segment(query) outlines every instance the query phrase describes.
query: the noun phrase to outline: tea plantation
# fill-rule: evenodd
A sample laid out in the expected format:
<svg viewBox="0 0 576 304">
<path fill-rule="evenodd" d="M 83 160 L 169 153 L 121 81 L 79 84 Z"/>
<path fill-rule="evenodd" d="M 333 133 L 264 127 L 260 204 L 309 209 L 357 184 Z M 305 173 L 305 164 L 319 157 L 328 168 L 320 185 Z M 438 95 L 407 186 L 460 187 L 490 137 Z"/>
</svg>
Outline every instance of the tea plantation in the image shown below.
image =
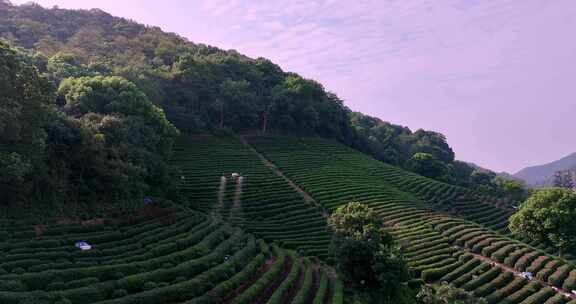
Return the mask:
<svg viewBox="0 0 576 304">
<path fill-rule="evenodd" d="M 322 139 L 282 137 L 250 137 L 247 141 L 268 159 L 273 162 L 291 179 L 329 211 L 349 201 L 361 201 L 379 212 L 392 232 L 403 245 L 408 262 L 427 282 L 445 281 L 486 298 L 489 303 L 567 303 L 572 297 L 568 293 L 576 288 L 576 269 L 573 264 L 506 235 L 507 217 L 512 213 L 496 200 L 491 200 L 467 190 L 430 180 L 374 160 L 345 146 Z M 532 272 L 535 277 L 533 281 L 514 275 L 523 271 Z"/>
<path fill-rule="evenodd" d="M 344 287 L 334 270 L 325 264 L 331 262 L 329 248 L 331 236 L 327 226 L 327 215 L 346 202 L 359 201 L 372 207 L 385 222 L 386 228 L 399 242 L 408 265 L 415 276 L 427 283 L 447 282 L 491 303 L 559 304 L 576 303 L 570 292 L 576 288 L 576 267 L 572 262 L 547 253 L 539 242 L 531 244 L 509 237 L 507 229 L 508 218 L 513 212 L 505 202 L 462 188 L 435 181 L 380 162 L 345 146 L 324 139 L 287 137 L 249 136 L 242 138 L 227 136 L 198 135 L 182 138 L 176 146 L 172 162 L 180 168 L 179 181 L 182 204 L 172 207 L 147 206 L 131 216 L 87 222 L 30 225 L 9 221 L 0 222 L 0 304 L 49 303 L 188 303 L 344 303 Z M 80 240 L 92 245 L 91 250 L 81 250 L 74 246 Z M 525 271 L 535 274 L 531 281 L 518 275 Z"/>
<path fill-rule="evenodd" d="M 342 303 L 342 285 L 329 270 L 308 259 L 300 258 L 295 252 L 270 245 L 237 227 L 230 226 L 218 217 L 197 212 L 177 208 L 170 210 L 161 210 L 152 216 L 144 214 L 127 219 L 90 224 L 50 225 L 41 227 L 21 225 L 4 221 L 0 227 L 0 304 L 34 303 L 257 303 Z M 79 239 L 93 246 L 91 250 L 80 250 L 74 246 Z"/>
<path fill-rule="evenodd" d="M 315 207 L 270 168 L 266 166 L 253 150 L 239 141 L 231 138 L 205 137 L 185 139 L 176 149 L 174 161 L 182 170 L 182 181 L 181 190 L 193 207 L 206 211 L 210 211 L 221 218 L 239 224 L 247 230 L 269 241 L 281 241 L 285 247 L 298 249 L 306 254 L 326 258 L 330 238 L 326 222 L 320 209 Z M 235 180 L 229 176 L 233 173 L 241 174 L 241 179 Z"/>
</svg>

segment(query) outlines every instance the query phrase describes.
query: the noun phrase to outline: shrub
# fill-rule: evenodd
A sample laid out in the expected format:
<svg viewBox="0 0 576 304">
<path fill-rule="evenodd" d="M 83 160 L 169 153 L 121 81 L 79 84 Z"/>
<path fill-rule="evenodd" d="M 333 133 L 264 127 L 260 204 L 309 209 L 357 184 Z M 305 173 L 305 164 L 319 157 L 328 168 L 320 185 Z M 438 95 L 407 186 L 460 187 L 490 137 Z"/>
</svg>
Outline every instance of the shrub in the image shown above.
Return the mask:
<svg viewBox="0 0 576 304">
<path fill-rule="evenodd" d="M 547 299 L 551 297 L 556 293 L 552 288 L 546 287 L 536 293 L 531 295 L 525 299 L 522 303 L 527 304 L 537 304 L 544 303 Z"/>
<path fill-rule="evenodd" d="M 285 298 L 287 294 L 296 284 L 301 271 L 306 271 L 301 263 L 294 262 L 288 275 L 281 284 L 274 292 L 271 297 L 268 303 L 273 304 L 277 304 L 282 303 L 283 299 Z M 293 261 L 295 256 L 292 256 Z"/>
<path fill-rule="evenodd" d="M 47 286 L 47 290 L 52 291 L 61 290 L 66 288 L 66 284 L 63 282 L 52 282 Z"/>
<path fill-rule="evenodd" d="M 15 280 L 11 280 L 3 281 L 5 280 L 0 280 L 0 291 L 4 291 L 19 292 L 24 291 L 26 290 L 26 286 L 20 281 Z"/>
<path fill-rule="evenodd" d="M 558 260 L 552 260 L 545 265 L 544 268 L 539 271 L 536 275 L 537 279 L 542 281 L 547 282 L 549 276 L 553 274 L 558 268 L 561 264 L 562 263 Z"/>
<path fill-rule="evenodd" d="M 569 274 L 573 269 L 572 266 L 568 265 L 563 265 L 558 268 L 553 274 L 549 276 L 548 281 L 548 283 L 552 285 L 557 287 L 561 287 L 564 281 Z"/>
<path fill-rule="evenodd" d="M 120 298 L 128 295 L 128 292 L 124 289 L 117 289 L 112 292 L 112 298 Z"/>
<path fill-rule="evenodd" d="M 481 263 L 478 259 L 472 259 L 467 262 L 444 276 L 444 277 L 440 278 L 441 281 L 451 282 L 456 279 L 465 274 L 470 272 L 471 271 Z"/>
<path fill-rule="evenodd" d="M 502 288 L 503 287 L 514 279 L 514 277 L 513 273 L 509 272 L 505 272 L 500 274 L 497 278 L 491 281 L 491 282 L 479 287 L 475 290 L 473 292 L 474 295 L 479 297 L 483 297 L 492 293 L 498 289 Z"/>
<path fill-rule="evenodd" d="M 166 287 L 170 285 L 168 282 L 161 282 L 159 283 L 158 284 L 158 288 L 161 288 Z"/>
<path fill-rule="evenodd" d="M 312 290 L 313 278 L 314 269 L 312 267 L 308 267 L 301 286 L 292 302 L 292 304 L 304 304 L 307 299 L 308 299 L 310 294 Z"/>
<path fill-rule="evenodd" d="M 438 280 L 444 276 L 448 273 L 461 266 L 463 262 L 456 262 L 458 263 L 451 264 L 443 267 L 424 270 L 421 275 L 422 279 L 425 282 L 429 283 Z"/>
<path fill-rule="evenodd" d="M 537 273 L 547 265 L 547 264 L 551 259 L 550 257 L 546 256 L 540 256 L 532 262 L 526 269 L 526 271 L 533 273 Z"/>
<path fill-rule="evenodd" d="M 254 258 L 238 273 L 228 280 L 222 282 L 211 290 L 205 295 L 195 300 L 190 304 L 209 303 L 217 303 L 232 291 L 246 281 L 255 274 L 257 269 L 264 263 L 265 257 L 263 253 L 261 253 Z"/>
<path fill-rule="evenodd" d="M 88 277 L 88 278 L 81 279 L 67 282 L 66 285 L 68 289 L 78 288 L 87 286 L 98 283 L 100 279 L 92 277 Z"/>
<path fill-rule="evenodd" d="M 529 296 L 532 294 L 537 292 L 541 287 L 539 283 L 535 282 L 531 282 L 525 286 L 521 289 L 514 293 L 509 296 L 508 296 L 507 300 L 511 303 L 519 303 L 523 301 Z"/>
<path fill-rule="evenodd" d="M 481 286 L 491 281 L 495 278 L 501 273 L 502 269 L 498 267 L 493 267 L 493 268 L 484 273 L 476 278 L 470 281 L 463 285 L 463 289 L 470 291 L 476 289 Z"/>
<path fill-rule="evenodd" d="M 562 294 L 556 294 L 545 302 L 545 304 L 565 304 L 567 301 L 564 295 Z"/>
<path fill-rule="evenodd" d="M 523 271 L 535 260 L 538 258 L 539 253 L 535 252 L 531 252 L 529 253 L 524 255 L 517 260 L 514 265 L 514 268 L 518 270 Z"/>
<path fill-rule="evenodd" d="M 319 286 L 316 292 L 316 294 L 313 300 L 313 304 L 324 304 L 325 302 L 325 297 L 329 282 L 329 279 L 327 274 L 323 272 L 321 272 L 321 278 L 320 276 Z"/>
<path fill-rule="evenodd" d="M 497 250 L 491 254 L 490 257 L 500 263 L 504 262 L 505 258 L 512 252 L 517 249 L 515 245 L 507 245 Z M 485 256 L 489 256 L 490 255 L 485 254 Z"/>
<path fill-rule="evenodd" d="M 142 290 L 148 291 L 146 290 L 151 290 L 157 288 L 157 283 L 153 282 L 145 282 L 142 288 L 144 289 Z"/>
<path fill-rule="evenodd" d="M 576 289 L 576 270 L 574 270 L 570 272 L 568 276 L 565 280 L 562 286 L 563 289 L 567 290 L 571 290 Z"/>
<path fill-rule="evenodd" d="M 174 283 L 178 283 L 186 281 L 188 279 L 184 276 L 179 276 L 174 279 Z"/>
<path fill-rule="evenodd" d="M 280 274 L 286 262 L 286 255 L 284 251 L 280 251 L 277 247 L 274 247 L 274 251 L 277 255 L 277 259 L 267 272 L 262 275 L 258 281 L 253 284 L 240 295 L 236 298 L 235 303 L 241 304 L 245 304 L 252 303 L 255 298 L 260 294 L 262 290 Z"/>
<path fill-rule="evenodd" d="M 114 282 L 109 282 L 107 283 L 99 283 L 97 284 L 79 288 L 60 291 L 58 293 L 64 297 L 70 299 L 74 303 L 85 303 L 87 298 L 91 300 L 91 301 L 96 302 L 105 300 L 108 296 L 110 291 L 114 289 Z"/>
<path fill-rule="evenodd" d="M 47 293 L 43 292 L 35 292 L 33 293 L 25 296 L 22 300 L 17 303 L 19 304 L 52 304 L 53 300 L 49 297 Z"/>
<path fill-rule="evenodd" d="M 332 304 L 343 304 L 344 298 L 344 287 L 341 281 L 337 279 L 336 280 L 334 283 L 334 289 L 332 299 Z"/>
<path fill-rule="evenodd" d="M 520 258 L 525 254 L 532 250 L 528 248 L 523 248 L 519 250 L 517 250 L 508 255 L 504 260 L 504 264 L 510 267 L 514 267 L 514 266 L 519 258 Z"/>
</svg>

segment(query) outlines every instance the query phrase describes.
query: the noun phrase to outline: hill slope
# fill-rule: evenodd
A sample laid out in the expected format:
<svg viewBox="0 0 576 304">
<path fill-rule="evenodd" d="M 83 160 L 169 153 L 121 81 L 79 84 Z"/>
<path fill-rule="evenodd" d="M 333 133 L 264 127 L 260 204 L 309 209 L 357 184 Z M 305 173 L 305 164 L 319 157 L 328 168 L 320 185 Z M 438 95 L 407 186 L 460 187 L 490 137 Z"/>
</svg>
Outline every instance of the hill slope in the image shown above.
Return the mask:
<svg viewBox="0 0 576 304">
<path fill-rule="evenodd" d="M 547 186 L 551 185 L 551 179 L 556 172 L 564 170 L 572 169 L 576 167 L 576 153 L 574 153 L 555 161 L 546 164 L 528 167 L 523 169 L 513 175 L 516 177 L 525 180 L 529 184 L 533 186 Z"/>
<path fill-rule="evenodd" d="M 41 227 L 21 225 L 13 222 L 0 222 L 0 304 L 32 303 L 37 304 L 70 303 L 77 304 L 100 303 L 114 304 L 217 303 L 265 303 L 282 299 L 287 303 L 309 303 L 315 300 L 325 303 L 342 304 L 342 286 L 327 269 L 290 251 L 269 245 L 213 216 L 181 209 L 159 210 L 152 207 L 141 215 L 92 225 L 50 225 Z M 75 247 L 75 241 L 86 241 L 93 246 L 91 250 L 83 251 Z"/>
<path fill-rule="evenodd" d="M 183 132 L 194 132 L 219 129 L 253 133 L 256 129 L 264 133 L 318 136 L 337 140 L 389 163 L 413 170 L 430 177 L 460 185 L 473 187 L 474 183 L 470 177 L 473 170 L 463 163 L 454 161 L 454 153 L 442 134 L 426 130 L 411 130 L 407 127 L 395 125 L 370 116 L 352 112 L 337 95 L 325 89 L 320 83 L 283 70 L 266 58 L 250 58 L 232 50 L 227 50 L 192 42 L 173 33 L 166 33 L 158 27 L 143 25 L 133 21 L 113 16 L 98 9 L 86 10 L 68 10 L 55 7 L 48 9 L 35 4 L 11 5 L 7 0 L 0 0 L 0 38 L 29 52 L 30 61 L 57 86 L 67 77 L 120 76 L 136 84 L 152 102 L 163 109 L 170 122 Z M 412 158 L 419 153 L 430 154 L 426 167 L 418 165 L 420 158 Z M 63 98 L 59 95 L 58 102 L 63 103 Z"/>
<path fill-rule="evenodd" d="M 546 245 L 530 240 L 531 244 L 512 239 L 503 234 L 510 211 L 499 207 L 498 201 L 490 201 L 489 197 L 478 196 L 469 190 L 438 182 L 377 161 L 342 145 L 321 139 L 312 138 L 247 137 L 248 142 L 268 159 L 273 162 L 291 179 L 329 211 L 349 201 L 358 201 L 367 204 L 380 214 L 391 231 L 401 242 L 409 265 L 427 281 L 446 281 L 470 291 L 479 296 L 486 296 L 489 303 L 545 303 L 549 298 L 555 304 L 558 297 L 550 286 L 556 286 L 568 291 L 576 287 L 576 272 L 573 264 L 532 246 L 538 246 L 546 250 Z M 515 276 L 510 272 L 518 273 L 524 271 L 533 272 L 537 280 L 533 282 Z"/>
</svg>

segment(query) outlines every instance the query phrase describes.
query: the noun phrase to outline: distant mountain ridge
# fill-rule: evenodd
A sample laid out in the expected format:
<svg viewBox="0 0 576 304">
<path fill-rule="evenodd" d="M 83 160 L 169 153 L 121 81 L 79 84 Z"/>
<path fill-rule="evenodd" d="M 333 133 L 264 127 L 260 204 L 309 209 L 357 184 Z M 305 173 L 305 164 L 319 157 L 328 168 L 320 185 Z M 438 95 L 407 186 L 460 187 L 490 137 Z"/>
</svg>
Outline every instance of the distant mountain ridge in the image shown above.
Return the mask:
<svg viewBox="0 0 576 304">
<path fill-rule="evenodd" d="M 546 164 L 528 167 L 521 170 L 514 174 L 515 177 L 525 180 L 529 185 L 536 186 L 549 186 L 555 173 L 559 171 L 572 169 L 576 169 L 576 153 L 572 153 L 572 154 L 555 161 Z"/>
</svg>

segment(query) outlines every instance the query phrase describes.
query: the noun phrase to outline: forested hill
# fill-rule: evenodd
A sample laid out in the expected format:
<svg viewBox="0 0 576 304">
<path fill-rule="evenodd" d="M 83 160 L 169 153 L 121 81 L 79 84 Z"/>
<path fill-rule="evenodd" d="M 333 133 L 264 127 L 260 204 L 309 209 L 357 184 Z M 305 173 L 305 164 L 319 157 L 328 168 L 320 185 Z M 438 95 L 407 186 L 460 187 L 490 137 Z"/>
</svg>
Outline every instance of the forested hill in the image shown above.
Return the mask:
<svg viewBox="0 0 576 304">
<path fill-rule="evenodd" d="M 163 32 L 160 28 L 142 25 L 130 20 L 115 17 L 98 9 L 86 10 L 47 9 L 35 4 L 16 6 L 5 0 L 0 0 L 0 38 L 11 45 L 20 47 L 23 60 L 37 68 L 38 72 L 57 88 L 55 103 L 57 111 L 76 116 L 83 115 L 86 109 L 74 107 L 76 90 L 117 85 L 127 87 L 137 95 L 141 90 L 147 99 L 164 111 L 169 122 L 184 133 L 223 130 L 236 133 L 249 132 L 290 134 L 322 137 L 336 140 L 390 163 L 439 180 L 501 194 L 501 184 L 492 176 L 479 172 L 462 162 L 455 161 L 453 152 L 442 134 L 423 130 L 412 131 L 406 127 L 396 125 L 359 113 L 352 112 L 336 94 L 327 91 L 320 83 L 283 70 L 266 58 L 250 58 L 232 50 L 225 50 L 191 42 L 176 34 Z M 112 114 L 100 109 L 103 115 Z M 112 80 L 105 77 L 120 76 Z"/>
<path fill-rule="evenodd" d="M 33 57 L 38 67 L 57 83 L 64 78 L 111 74 L 121 76 L 135 83 L 155 103 L 163 107 L 169 118 L 181 131 L 205 130 L 225 127 L 236 131 L 256 129 L 297 132 L 313 132 L 323 136 L 344 140 L 352 136 L 346 109 L 336 95 L 326 92 L 320 84 L 291 73 L 285 73 L 276 65 L 264 58 L 252 59 L 233 51 L 226 51 L 200 44 L 195 44 L 175 34 L 166 33 L 157 27 L 148 27 L 126 19 L 114 17 L 98 9 L 88 10 L 45 9 L 37 5 L 11 6 L 4 1 L 0 29 L 0 36 L 17 45 L 40 52 Z"/>
</svg>

